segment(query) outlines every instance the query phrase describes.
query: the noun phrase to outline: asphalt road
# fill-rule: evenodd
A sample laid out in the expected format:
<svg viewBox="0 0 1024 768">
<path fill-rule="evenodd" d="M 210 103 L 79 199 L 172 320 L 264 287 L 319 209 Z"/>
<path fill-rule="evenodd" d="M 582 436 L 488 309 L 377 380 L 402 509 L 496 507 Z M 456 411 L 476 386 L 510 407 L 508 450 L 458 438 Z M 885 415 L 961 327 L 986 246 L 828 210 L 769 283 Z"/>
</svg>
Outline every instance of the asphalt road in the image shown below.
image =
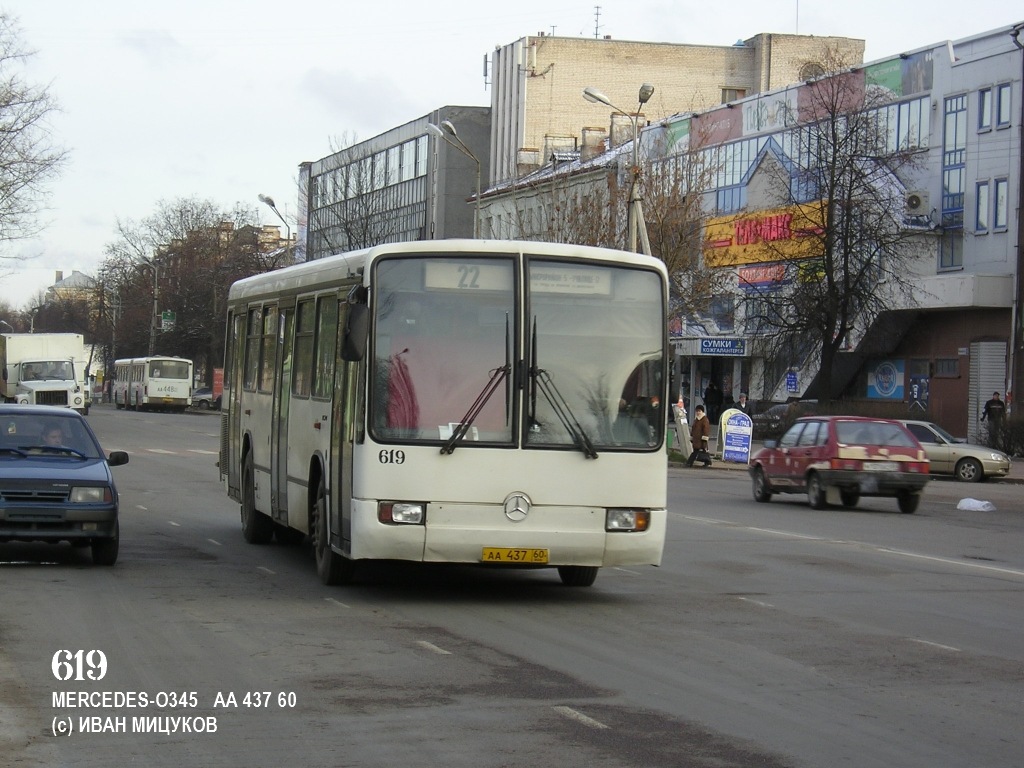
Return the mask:
<svg viewBox="0 0 1024 768">
<path fill-rule="evenodd" d="M 377 563 L 351 588 L 322 587 L 306 547 L 250 546 L 241 539 L 237 505 L 226 498 L 216 471 L 217 414 L 133 414 L 97 406 L 89 418 L 107 449 L 128 449 L 132 463 L 115 469 L 122 496 L 122 557 L 112 569 L 94 568 L 85 552 L 39 545 L 0 545 L 0 764 L 15 766 L 374 766 L 597 767 L 856 766 L 1020 768 L 1024 747 L 1019 721 L 1024 662 L 1024 517 L 1019 488 L 994 484 L 969 486 L 970 495 L 987 494 L 997 511 L 979 514 L 956 509 L 963 485 L 933 481 L 917 515 L 900 515 L 891 499 L 863 500 L 857 509 L 813 511 L 796 495 L 756 505 L 743 472 L 670 470 L 670 536 L 662 568 L 608 569 L 591 589 L 566 589 L 554 574 Z M 107 667 L 98 681 L 99 657 L 76 651 L 102 650 Z"/>
</svg>

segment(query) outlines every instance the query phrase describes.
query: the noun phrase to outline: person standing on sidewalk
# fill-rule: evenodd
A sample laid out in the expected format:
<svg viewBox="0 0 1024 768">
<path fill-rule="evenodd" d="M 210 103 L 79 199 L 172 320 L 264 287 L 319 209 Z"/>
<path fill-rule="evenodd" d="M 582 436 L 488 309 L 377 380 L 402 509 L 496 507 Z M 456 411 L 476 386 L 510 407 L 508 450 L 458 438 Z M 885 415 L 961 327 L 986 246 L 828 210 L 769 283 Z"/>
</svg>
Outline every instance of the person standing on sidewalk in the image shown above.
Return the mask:
<svg viewBox="0 0 1024 768">
<path fill-rule="evenodd" d="M 686 462 L 688 467 L 692 467 L 696 460 L 701 460 L 706 468 L 711 466 L 711 460 L 709 452 L 710 430 L 710 423 L 703 406 L 697 405 L 695 409 L 695 418 L 690 430 L 692 451 Z"/>
<path fill-rule="evenodd" d="M 996 391 L 991 399 L 986 402 L 984 406 L 981 421 L 988 421 L 989 437 L 989 445 L 996 448 L 1005 414 L 1005 404 L 1000 398 L 1000 393 Z"/>
</svg>

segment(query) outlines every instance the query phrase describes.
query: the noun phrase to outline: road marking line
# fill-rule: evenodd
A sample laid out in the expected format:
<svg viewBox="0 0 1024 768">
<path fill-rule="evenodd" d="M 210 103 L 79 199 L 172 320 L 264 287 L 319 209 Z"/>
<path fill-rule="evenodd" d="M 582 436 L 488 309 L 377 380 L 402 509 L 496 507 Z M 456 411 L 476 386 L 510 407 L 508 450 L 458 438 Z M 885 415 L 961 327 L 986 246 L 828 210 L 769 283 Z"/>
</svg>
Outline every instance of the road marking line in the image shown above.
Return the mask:
<svg viewBox="0 0 1024 768">
<path fill-rule="evenodd" d="M 987 565 L 971 562 L 965 562 L 950 558 L 921 554 L 908 551 L 882 547 L 875 547 L 876 551 L 912 558 L 924 560 L 974 569 L 1024 577 L 1024 571 L 1008 568 Z"/>
<path fill-rule="evenodd" d="M 451 655 L 451 652 L 443 649 L 427 641 L 416 641 L 416 644 L 439 655 Z"/>
<path fill-rule="evenodd" d="M 199 449 L 189 449 L 188 452 L 206 455 L 218 455 L 219 453 L 218 451 L 214 451 Z"/>
<path fill-rule="evenodd" d="M 328 597 L 324 600 L 337 606 L 348 609 L 350 606 L 330 597 Z"/>
<path fill-rule="evenodd" d="M 599 729 L 608 729 L 608 726 L 592 718 L 591 718 L 576 710 L 567 706 L 558 705 L 551 707 L 554 711 L 563 716 L 592 728 Z"/>
<path fill-rule="evenodd" d="M 143 511 L 148 511 L 148 508 L 142 505 L 136 505 L 136 508 Z"/>
<path fill-rule="evenodd" d="M 620 567 L 614 567 L 614 570 L 618 571 L 632 575 L 638 576 L 642 575 L 639 572 L 624 568 Z"/>
<path fill-rule="evenodd" d="M 172 455 L 176 455 L 176 452 L 168 450 L 156 448 L 147 448 L 143 450 L 150 452 L 159 454 Z"/>
<path fill-rule="evenodd" d="M 222 546 L 222 544 L 218 541 L 214 539 L 210 538 L 207 539 L 207 540 L 217 546 Z"/>
<path fill-rule="evenodd" d="M 174 521 L 168 521 L 168 523 L 172 526 L 177 527 L 181 527 L 180 524 Z"/>
<path fill-rule="evenodd" d="M 257 569 L 263 571 L 268 574 L 272 575 L 276 575 L 276 572 L 268 568 L 262 566 L 258 566 Z"/>
<path fill-rule="evenodd" d="M 1024 577 L 1024 570 L 989 565 L 973 562 L 968 562 L 946 557 L 935 556 L 881 546 L 869 543 L 812 536 L 779 530 L 755 527 L 718 519 L 686 515 L 678 515 L 684 519 L 699 523 L 735 528 L 755 532 L 788 537 L 795 539 L 842 545 L 863 547 L 880 553 L 906 557 L 966 568 L 1013 576 Z"/>
<path fill-rule="evenodd" d="M 906 638 L 911 642 L 917 643 L 953 652 L 961 652 L 961 649 L 954 647 L 929 641 L 913 638 Z"/>
<path fill-rule="evenodd" d="M 742 601 L 749 602 L 755 605 L 766 608 L 775 608 L 774 605 L 766 602 L 755 600 L 745 597 L 737 597 L 737 599 Z"/>
</svg>

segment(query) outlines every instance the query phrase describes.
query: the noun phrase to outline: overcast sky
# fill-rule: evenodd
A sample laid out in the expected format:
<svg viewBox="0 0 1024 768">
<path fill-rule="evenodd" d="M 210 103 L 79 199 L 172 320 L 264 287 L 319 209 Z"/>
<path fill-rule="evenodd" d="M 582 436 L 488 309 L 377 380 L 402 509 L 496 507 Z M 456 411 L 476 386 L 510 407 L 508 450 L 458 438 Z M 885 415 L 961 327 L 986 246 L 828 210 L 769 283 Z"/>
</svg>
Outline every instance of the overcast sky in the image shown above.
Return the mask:
<svg viewBox="0 0 1024 768">
<path fill-rule="evenodd" d="M 23 43 L 35 51 L 27 77 L 47 86 L 62 108 L 52 123 L 57 141 L 70 150 L 70 163 L 53 189 L 45 231 L 32 242 L 0 245 L 0 257 L 26 257 L 22 261 L 0 260 L 0 296 L 19 308 L 54 281 L 55 271 L 95 273 L 106 244 L 116 240 L 116 220 L 141 221 L 161 202 L 197 196 L 231 210 L 238 201 L 256 206 L 259 193 L 270 195 L 290 221 L 295 214 L 297 165 L 326 156 L 341 140 L 366 139 L 444 105 L 488 105 L 490 97 L 483 74 L 483 57 L 496 47 L 539 32 L 558 35 L 691 44 L 729 45 L 763 32 L 847 36 L 866 40 L 866 62 L 947 39 L 958 39 L 1024 20 L 1024 10 L 1005 0 L 862 0 L 858 3 L 797 0 L 603 0 L 600 4 L 562 0 L 517 0 L 512 3 L 453 0 L 274 0 L 164 0 L 0 0 L 0 9 L 18 20 Z M 270 209 L 260 205 L 265 224 L 280 224 Z"/>
</svg>

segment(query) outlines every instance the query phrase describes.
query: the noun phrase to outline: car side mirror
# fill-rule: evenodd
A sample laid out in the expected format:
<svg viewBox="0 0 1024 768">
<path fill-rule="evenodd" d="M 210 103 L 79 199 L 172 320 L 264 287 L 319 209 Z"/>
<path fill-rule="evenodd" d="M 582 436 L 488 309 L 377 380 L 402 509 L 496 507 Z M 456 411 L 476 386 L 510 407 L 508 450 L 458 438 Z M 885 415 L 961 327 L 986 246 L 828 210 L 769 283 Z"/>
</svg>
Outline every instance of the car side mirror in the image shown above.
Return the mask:
<svg viewBox="0 0 1024 768">
<path fill-rule="evenodd" d="M 111 451 L 107 460 L 108 466 L 120 466 L 129 463 L 129 456 L 127 452 L 123 451 Z"/>
</svg>

